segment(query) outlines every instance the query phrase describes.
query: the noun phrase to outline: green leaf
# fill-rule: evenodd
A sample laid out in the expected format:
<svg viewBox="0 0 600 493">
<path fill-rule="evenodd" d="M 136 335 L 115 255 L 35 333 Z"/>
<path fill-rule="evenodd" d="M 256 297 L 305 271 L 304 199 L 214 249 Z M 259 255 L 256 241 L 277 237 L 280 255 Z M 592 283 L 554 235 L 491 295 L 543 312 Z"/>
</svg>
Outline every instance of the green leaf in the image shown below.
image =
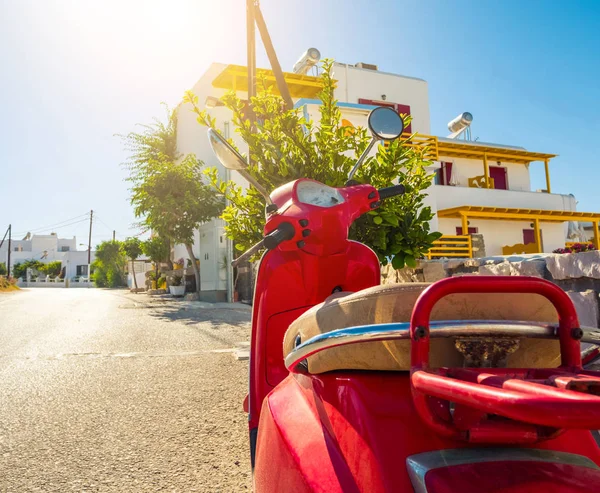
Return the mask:
<svg viewBox="0 0 600 493">
<path fill-rule="evenodd" d="M 378 225 L 382 224 L 383 220 L 381 216 L 374 216 L 373 218 L 373 222 L 377 225 Z"/>
<path fill-rule="evenodd" d="M 397 270 L 403 268 L 405 264 L 405 260 L 403 254 L 399 254 L 394 256 L 392 260 L 392 264 L 393 268 Z"/>
</svg>

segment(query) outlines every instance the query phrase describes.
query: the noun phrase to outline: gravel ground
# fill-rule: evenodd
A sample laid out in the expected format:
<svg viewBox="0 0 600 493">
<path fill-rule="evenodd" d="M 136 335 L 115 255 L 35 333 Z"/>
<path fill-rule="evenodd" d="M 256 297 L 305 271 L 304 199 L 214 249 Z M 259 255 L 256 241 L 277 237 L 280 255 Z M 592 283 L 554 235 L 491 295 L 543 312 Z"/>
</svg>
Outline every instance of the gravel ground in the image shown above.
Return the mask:
<svg viewBox="0 0 600 493">
<path fill-rule="evenodd" d="M 242 401 L 247 389 L 247 361 L 236 361 L 230 350 L 249 340 L 249 307 L 225 308 L 196 308 L 190 303 L 167 302 L 125 292 L 90 289 L 50 289 L 36 288 L 0 298 L 0 492 L 44 492 L 91 491 L 114 492 L 195 491 L 226 492 L 249 491 L 251 482 L 246 416 L 242 409 Z"/>
</svg>

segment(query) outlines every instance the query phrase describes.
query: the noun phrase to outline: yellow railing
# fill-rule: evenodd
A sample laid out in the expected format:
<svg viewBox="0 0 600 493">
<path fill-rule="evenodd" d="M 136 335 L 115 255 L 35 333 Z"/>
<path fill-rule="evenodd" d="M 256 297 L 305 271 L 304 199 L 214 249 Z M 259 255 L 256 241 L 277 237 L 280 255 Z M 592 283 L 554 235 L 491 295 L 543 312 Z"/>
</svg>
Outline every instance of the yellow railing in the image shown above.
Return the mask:
<svg viewBox="0 0 600 493">
<path fill-rule="evenodd" d="M 437 240 L 433 242 L 433 246 L 425 256 L 429 259 L 433 258 L 448 257 L 472 258 L 473 252 L 471 235 L 444 235 Z"/>
<path fill-rule="evenodd" d="M 417 133 L 412 135 L 404 133 L 401 138 L 406 140 L 403 145 L 406 147 L 410 147 L 418 151 L 423 159 L 431 161 L 437 161 L 439 157 L 438 150 L 438 141 L 437 137 Z"/>
</svg>

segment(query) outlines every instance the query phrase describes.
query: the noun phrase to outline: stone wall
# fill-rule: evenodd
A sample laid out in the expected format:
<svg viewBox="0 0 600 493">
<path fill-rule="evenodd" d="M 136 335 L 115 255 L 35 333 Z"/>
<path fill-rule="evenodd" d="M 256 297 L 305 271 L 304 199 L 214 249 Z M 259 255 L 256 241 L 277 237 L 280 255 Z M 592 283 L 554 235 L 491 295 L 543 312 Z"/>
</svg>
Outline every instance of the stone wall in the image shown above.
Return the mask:
<svg viewBox="0 0 600 493">
<path fill-rule="evenodd" d="M 556 284 L 566 291 L 574 302 L 582 326 L 600 327 L 600 250 L 576 254 L 547 254 L 504 257 L 488 257 L 468 259 L 430 260 L 422 260 L 415 269 L 407 268 L 395 270 L 389 265 L 382 268 L 382 284 L 414 282 L 434 282 L 444 278 L 465 275 L 532 276 L 546 279 Z"/>
</svg>

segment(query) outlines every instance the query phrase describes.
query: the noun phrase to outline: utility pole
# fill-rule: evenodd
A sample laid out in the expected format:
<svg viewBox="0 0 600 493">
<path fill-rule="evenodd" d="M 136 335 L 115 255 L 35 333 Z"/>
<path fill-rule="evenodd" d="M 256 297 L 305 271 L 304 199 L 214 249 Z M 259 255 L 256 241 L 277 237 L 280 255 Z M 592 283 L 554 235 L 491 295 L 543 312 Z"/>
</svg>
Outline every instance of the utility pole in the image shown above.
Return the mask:
<svg viewBox="0 0 600 493">
<path fill-rule="evenodd" d="M 10 274 L 11 270 L 10 271 L 11 259 L 11 244 L 12 226 L 13 225 L 9 224 L 8 231 L 8 246 L 7 267 L 7 277 L 11 278 Z"/>
<path fill-rule="evenodd" d="M 88 242 L 88 266 L 91 262 L 91 240 L 92 228 L 93 214 L 93 210 L 91 210 L 90 213 L 89 235 Z"/>
<path fill-rule="evenodd" d="M 112 241 L 115 242 L 115 235 L 116 231 L 114 229 L 113 232 Z"/>
<path fill-rule="evenodd" d="M 286 82 L 268 31 L 266 24 L 257 1 L 254 7 L 253 15 L 258 28 L 266 51 L 276 80 L 277 86 L 286 106 L 286 110 L 291 110 L 294 106 L 294 104 L 289 89 Z"/>
<path fill-rule="evenodd" d="M 254 114 L 250 106 L 250 101 L 252 97 L 256 96 L 256 64 L 255 41 L 255 0 L 246 0 L 247 16 L 247 67 L 248 89 L 248 116 L 252 123 L 254 120 Z"/>
<path fill-rule="evenodd" d="M 90 282 L 91 276 L 91 238 L 92 232 L 93 214 L 93 210 L 90 210 L 90 223 L 89 227 L 88 248 L 88 268 L 87 273 L 88 283 Z"/>
</svg>

